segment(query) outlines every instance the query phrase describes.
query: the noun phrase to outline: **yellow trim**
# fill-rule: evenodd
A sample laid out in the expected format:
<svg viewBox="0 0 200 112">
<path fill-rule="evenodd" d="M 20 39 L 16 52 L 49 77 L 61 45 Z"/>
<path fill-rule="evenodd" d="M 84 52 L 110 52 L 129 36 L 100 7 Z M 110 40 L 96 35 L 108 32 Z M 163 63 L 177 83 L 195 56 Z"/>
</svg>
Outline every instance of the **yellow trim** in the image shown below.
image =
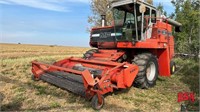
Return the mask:
<svg viewBox="0 0 200 112">
<path fill-rule="evenodd" d="M 175 66 L 173 64 L 172 71 L 173 72 L 175 72 Z"/>
</svg>

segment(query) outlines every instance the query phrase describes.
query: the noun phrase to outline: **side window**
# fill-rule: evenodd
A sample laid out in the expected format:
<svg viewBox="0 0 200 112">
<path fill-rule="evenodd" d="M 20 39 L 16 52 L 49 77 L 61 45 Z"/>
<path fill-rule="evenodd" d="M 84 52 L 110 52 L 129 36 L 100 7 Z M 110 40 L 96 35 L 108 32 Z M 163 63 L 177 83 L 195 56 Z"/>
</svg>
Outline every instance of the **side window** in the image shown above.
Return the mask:
<svg viewBox="0 0 200 112">
<path fill-rule="evenodd" d="M 144 14 L 144 26 L 148 25 L 150 21 L 149 22 L 150 18 L 150 8 L 146 7 L 146 10 Z"/>
<path fill-rule="evenodd" d="M 115 9 L 115 7 L 113 10 L 113 14 L 115 26 L 122 26 L 124 21 L 125 15 L 125 11 L 119 10 L 121 9 Z"/>
<path fill-rule="evenodd" d="M 152 23 L 156 23 L 156 11 L 152 9 L 152 17 L 151 21 Z"/>
</svg>

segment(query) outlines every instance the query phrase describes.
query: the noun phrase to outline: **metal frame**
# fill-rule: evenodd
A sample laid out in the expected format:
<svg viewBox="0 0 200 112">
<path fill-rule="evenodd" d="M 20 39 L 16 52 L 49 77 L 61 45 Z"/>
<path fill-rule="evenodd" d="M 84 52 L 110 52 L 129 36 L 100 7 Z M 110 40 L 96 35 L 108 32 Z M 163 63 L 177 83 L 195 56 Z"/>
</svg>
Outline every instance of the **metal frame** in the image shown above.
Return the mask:
<svg viewBox="0 0 200 112">
<path fill-rule="evenodd" d="M 113 92 L 113 89 L 117 89 L 121 88 L 124 89 L 132 86 L 132 84 L 137 74 L 139 69 L 138 66 L 125 62 L 123 63 L 119 63 L 111 61 L 107 61 L 91 60 L 93 59 L 88 60 L 77 58 L 72 57 L 57 62 L 52 65 L 42 63 L 35 61 L 32 62 L 32 71 L 34 75 L 39 80 L 41 76 L 46 73 L 49 73 L 57 71 L 69 73 L 76 75 L 81 75 L 83 79 L 86 95 L 89 99 L 96 95 L 100 96 L 110 92 Z M 99 69 L 103 71 L 100 76 L 101 77 L 92 77 L 92 75 L 88 69 L 86 69 L 83 71 L 74 70 L 73 68 L 76 64 L 80 64 L 86 67 L 95 69 Z M 102 101 L 102 97 L 98 97 L 99 101 Z"/>
</svg>

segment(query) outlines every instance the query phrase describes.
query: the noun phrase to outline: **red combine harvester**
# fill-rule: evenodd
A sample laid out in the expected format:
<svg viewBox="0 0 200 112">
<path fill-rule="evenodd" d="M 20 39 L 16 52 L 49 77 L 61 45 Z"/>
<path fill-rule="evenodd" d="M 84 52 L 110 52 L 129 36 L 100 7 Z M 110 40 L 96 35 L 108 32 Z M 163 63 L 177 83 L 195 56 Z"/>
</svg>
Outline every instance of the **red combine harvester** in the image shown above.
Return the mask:
<svg viewBox="0 0 200 112">
<path fill-rule="evenodd" d="M 110 3 L 113 14 L 114 21 L 112 26 L 105 26 L 105 16 L 102 16 L 102 27 L 98 28 L 93 28 L 91 31 L 90 43 L 91 47 L 98 48 L 87 51 L 82 58 L 75 58 L 73 57 L 61 60 L 51 65 L 33 61 L 32 64 L 33 79 L 38 80 L 40 79 L 85 97 L 91 100 L 92 107 L 95 109 L 101 109 L 104 103 L 104 99 L 103 95 L 114 91 L 114 89 L 125 89 L 133 86 L 145 89 L 155 86 L 158 75 L 163 76 L 169 76 L 175 72 L 175 64 L 172 60 L 174 53 L 174 38 L 172 35 L 172 26 L 175 26 L 175 31 L 180 33 L 181 24 L 173 20 L 161 16 L 155 7 L 143 1 L 135 0 L 117 0 Z"/>
</svg>

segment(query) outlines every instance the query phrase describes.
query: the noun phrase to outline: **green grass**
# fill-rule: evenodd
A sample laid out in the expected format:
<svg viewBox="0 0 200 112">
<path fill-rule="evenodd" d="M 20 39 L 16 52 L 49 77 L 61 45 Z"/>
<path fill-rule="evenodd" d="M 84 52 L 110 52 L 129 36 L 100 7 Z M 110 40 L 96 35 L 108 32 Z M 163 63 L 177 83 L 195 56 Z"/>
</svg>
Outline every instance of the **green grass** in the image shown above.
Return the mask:
<svg viewBox="0 0 200 112">
<path fill-rule="evenodd" d="M 199 103 L 200 99 L 199 94 L 199 64 L 196 60 L 190 59 L 186 59 L 184 60 L 179 58 L 177 59 L 176 60 L 176 61 L 179 66 L 180 67 L 178 73 L 177 71 L 176 75 L 179 76 L 179 80 L 190 90 L 186 91 L 182 90 L 184 92 L 194 92 L 195 96 L 195 98 L 196 98 L 194 103 L 187 101 L 185 103 L 188 107 L 189 110 L 193 110 L 194 111 L 199 109 Z"/>
<path fill-rule="evenodd" d="M 50 105 L 51 108 L 56 108 L 60 107 L 60 104 L 57 102 L 52 102 Z"/>
</svg>

